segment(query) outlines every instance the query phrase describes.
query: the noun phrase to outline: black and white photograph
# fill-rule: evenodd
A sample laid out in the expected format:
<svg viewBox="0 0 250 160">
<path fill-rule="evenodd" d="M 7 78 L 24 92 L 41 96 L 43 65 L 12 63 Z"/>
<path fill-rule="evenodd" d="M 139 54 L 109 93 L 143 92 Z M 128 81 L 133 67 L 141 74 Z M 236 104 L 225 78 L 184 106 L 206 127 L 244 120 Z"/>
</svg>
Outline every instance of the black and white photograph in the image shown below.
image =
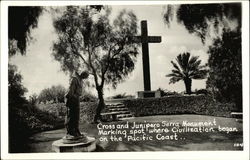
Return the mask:
<svg viewBox="0 0 250 160">
<path fill-rule="evenodd" d="M 213 159 L 249 159 L 249 20 L 249 2 L 245 1 L 169 1 L 161 1 L 157 2 L 149 1 L 127 2 L 123 1 L 109 2 L 62 2 L 58 1 L 32 2 L 2 1 L 1 6 L 1 140 L 1 150 L 3 159 L 35 158 L 60 158 L 105 159 L 187 159 L 192 152 L 193 159 Z"/>
</svg>

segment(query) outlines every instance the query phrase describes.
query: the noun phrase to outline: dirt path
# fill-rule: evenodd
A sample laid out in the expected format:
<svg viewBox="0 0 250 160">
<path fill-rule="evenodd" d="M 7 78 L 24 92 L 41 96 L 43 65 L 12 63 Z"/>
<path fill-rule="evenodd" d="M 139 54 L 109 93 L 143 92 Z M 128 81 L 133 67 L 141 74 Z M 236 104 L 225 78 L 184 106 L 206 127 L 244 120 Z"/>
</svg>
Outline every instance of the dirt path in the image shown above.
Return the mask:
<svg viewBox="0 0 250 160">
<path fill-rule="evenodd" d="M 96 151 L 103 151 L 107 152 L 116 151 L 187 151 L 194 150 L 192 151 L 201 150 L 242 150 L 242 147 L 236 146 L 234 144 L 239 144 L 243 142 L 242 131 L 242 123 L 235 120 L 236 119 L 218 117 L 195 115 L 166 115 L 162 116 L 158 116 L 138 117 L 129 120 L 128 119 L 129 123 L 136 122 L 160 122 L 164 121 L 169 122 L 181 123 L 184 121 L 200 122 L 203 121 L 216 121 L 216 127 L 218 130 L 218 126 L 225 126 L 234 128 L 237 128 L 237 132 L 232 132 L 228 133 L 224 132 L 202 133 L 184 133 L 180 135 L 186 139 L 184 140 L 164 140 L 133 141 L 111 142 L 112 141 L 104 142 L 99 142 L 98 130 L 95 124 L 81 124 L 80 127 L 81 131 L 86 131 L 89 136 L 93 136 L 97 138 L 98 147 Z M 40 152 L 52 152 L 51 147 L 52 142 L 59 139 L 63 137 L 65 133 L 65 129 L 59 129 L 57 130 L 47 131 L 33 135 L 30 139 L 29 148 L 29 152 L 33 153 Z M 127 123 L 127 121 L 121 121 L 123 122 L 103 123 L 104 124 L 108 124 Z"/>
</svg>

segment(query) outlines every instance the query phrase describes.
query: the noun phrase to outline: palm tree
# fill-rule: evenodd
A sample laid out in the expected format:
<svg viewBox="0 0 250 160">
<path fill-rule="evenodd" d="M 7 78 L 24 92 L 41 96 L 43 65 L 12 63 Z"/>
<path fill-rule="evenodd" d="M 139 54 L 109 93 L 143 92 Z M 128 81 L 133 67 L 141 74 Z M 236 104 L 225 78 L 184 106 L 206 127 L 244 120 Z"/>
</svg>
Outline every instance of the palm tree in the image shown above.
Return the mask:
<svg viewBox="0 0 250 160">
<path fill-rule="evenodd" d="M 181 80 L 183 80 L 185 85 L 186 91 L 187 94 L 191 94 L 191 91 L 192 79 L 203 79 L 206 77 L 207 71 L 204 65 L 199 65 L 201 64 L 201 60 L 198 60 L 199 56 L 194 56 L 190 57 L 190 53 L 186 52 L 186 53 L 179 54 L 176 59 L 177 63 L 176 63 L 172 61 L 171 62 L 174 68 L 171 74 L 166 75 L 166 77 L 171 77 L 170 80 L 169 84 L 173 83 L 173 84 Z"/>
</svg>

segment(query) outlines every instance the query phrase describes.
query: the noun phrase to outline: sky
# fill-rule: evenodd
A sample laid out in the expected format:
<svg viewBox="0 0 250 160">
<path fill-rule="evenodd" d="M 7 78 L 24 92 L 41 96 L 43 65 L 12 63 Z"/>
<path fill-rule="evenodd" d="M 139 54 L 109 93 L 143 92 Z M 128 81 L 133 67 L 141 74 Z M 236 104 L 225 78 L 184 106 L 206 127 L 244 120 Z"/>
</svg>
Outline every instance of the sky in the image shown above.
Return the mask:
<svg viewBox="0 0 250 160">
<path fill-rule="evenodd" d="M 181 81 L 174 84 L 169 84 L 169 78 L 164 75 L 171 73 L 172 67 L 171 61 L 175 59 L 178 54 L 185 52 L 189 52 L 194 56 L 199 56 L 203 64 L 207 63 L 208 57 L 207 50 L 207 46 L 202 44 L 200 38 L 190 34 L 185 28 L 184 26 L 173 21 L 169 27 L 164 23 L 163 16 L 164 6 L 158 5 L 133 5 L 129 6 L 123 5 L 121 6 L 117 5 L 112 7 L 112 13 L 110 17 L 113 20 L 122 9 L 132 10 L 138 18 L 138 24 L 140 25 L 140 20 L 147 20 L 148 28 L 148 34 L 151 36 L 162 36 L 162 43 L 157 43 L 149 44 L 150 71 L 151 77 L 151 90 L 156 90 L 159 88 L 170 91 L 174 91 L 181 92 L 185 90 L 184 83 Z M 27 52 L 25 56 L 17 55 L 10 59 L 10 63 L 17 65 L 19 70 L 23 77 L 23 84 L 28 90 L 26 97 L 34 93 L 39 94 L 42 89 L 50 87 L 54 85 L 62 84 L 67 89 L 69 85 L 69 75 L 67 75 L 61 71 L 59 62 L 55 61 L 52 56 L 52 47 L 53 41 L 56 41 L 57 36 L 53 27 L 52 17 L 49 12 L 44 12 L 39 18 L 38 23 L 38 27 L 32 30 L 31 34 L 34 39 L 27 47 Z M 142 58 L 140 53 L 137 59 L 134 71 L 129 76 L 123 83 L 118 84 L 116 90 L 109 86 L 105 87 L 104 92 L 104 96 L 107 97 L 123 93 L 133 95 L 137 95 L 137 92 L 143 90 Z M 192 90 L 205 88 L 206 79 L 202 80 L 193 80 L 192 85 Z M 96 94 L 95 88 L 88 88 L 86 89 L 94 94 Z M 140 33 L 140 27 L 139 29 L 139 35 Z"/>
</svg>

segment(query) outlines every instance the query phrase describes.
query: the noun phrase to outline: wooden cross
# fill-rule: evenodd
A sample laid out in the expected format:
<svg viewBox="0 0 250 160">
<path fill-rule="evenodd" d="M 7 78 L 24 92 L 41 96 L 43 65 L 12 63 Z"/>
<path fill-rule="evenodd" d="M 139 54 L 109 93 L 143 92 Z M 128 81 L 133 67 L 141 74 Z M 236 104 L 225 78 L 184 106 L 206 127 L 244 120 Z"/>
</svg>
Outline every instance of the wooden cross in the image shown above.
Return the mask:
<svg viewBox="0 0 250 160">
<path fill-rule="evenodd" d="M 132 37 L 132 41 L 138 43 L 142 43 L 142 51 L 143 69 L 144 87 L 144 91 L 151 91 L 150 73 L 150 69 L 149 54 L 149 50 L 148 43 L 160 43 L 161 41 L 161 36 L 148 36 L 147 23 L 147 22 L 148 21 L 144 20 L 142 21 L 141 22 L 141 36 L 136 36 Z"/>
</svg>

